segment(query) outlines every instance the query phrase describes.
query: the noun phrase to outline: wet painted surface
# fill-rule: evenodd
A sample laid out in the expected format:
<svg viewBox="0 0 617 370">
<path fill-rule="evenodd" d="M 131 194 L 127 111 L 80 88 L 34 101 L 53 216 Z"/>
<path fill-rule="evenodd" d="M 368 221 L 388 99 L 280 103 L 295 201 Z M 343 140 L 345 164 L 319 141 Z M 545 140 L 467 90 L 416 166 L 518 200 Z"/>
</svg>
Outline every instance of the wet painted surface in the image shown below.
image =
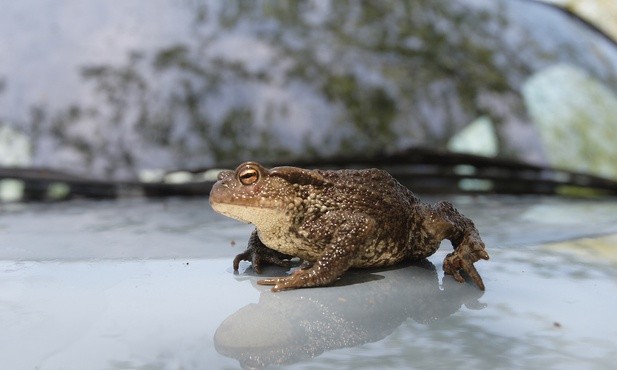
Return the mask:
<svg viewBox="0 0 617 370">
<path fill-rule="evenodd" d="M 332 287 L 274 293 L 259 285 L 248 264 L 243 264 L 239 275 L 231 271 L 231 258 L 243 249 L 252 228 L 213 214 L 204 200 L 77 202 L 59 205 L 32 205 L 0 212 L 0 369 L 231 369 L 240 367 L 293 368 L 479 368 L 611 368 L 617 348 L 617 327 L 613 320 L 617 299 L 617 237 L 590 238 L 590 236 L 617 232 L 617 203 L 530 198 L 453 198 L 462 211 L 475 220 L 491 251 L 491 261 L 477 264 L 488 288 L 484 293 L 469 284 L 459 285 L 441 272 L 441 262 L 451 246 L 445 244 L 428 262 L 381 270 L 354 270 Z M 284 270 L 271 268 L 266 274 L 285 274 Z"/>
</svg>

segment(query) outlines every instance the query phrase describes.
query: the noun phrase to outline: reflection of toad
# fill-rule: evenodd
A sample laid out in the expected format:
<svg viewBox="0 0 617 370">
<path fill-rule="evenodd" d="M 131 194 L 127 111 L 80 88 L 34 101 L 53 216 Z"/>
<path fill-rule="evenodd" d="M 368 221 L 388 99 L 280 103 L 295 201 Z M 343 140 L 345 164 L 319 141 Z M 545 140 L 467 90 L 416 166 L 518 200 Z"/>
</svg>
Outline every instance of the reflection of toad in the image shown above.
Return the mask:
<svg viewBox="0 0 617 370">
<path fill-rule="evenodd" d="M 285 294 L 272 294 L 267 291 L 262 291 L 258 303 L 245 306 L 230 316 L 221 323 L 214 336 L 215 349 L 221 354 L 238 360 L 243 368 L 259 369 L 273 365 L 291 364 L 313 358 L 324 352 L 336 349 L 355 347 L 363 344 L 376 342 L 388 336 L 409 318 L 420 324 L 429 324 L 446 318 L 458 311 L 463 304 L 472 309 L 480 309 L 484 307 L 478 300 L 484 293 L 470 285 L 459 285 L 450 279 L 444 279 L 441 286 L 435 266 L 425 259 L 406 268 L 394 268 L 386 270 L 352 270 L 335 283 L 331 289 L 316 289 L 308 295 L 301 291 L 292 291 Z"/>
<path fill-rule="evenodd" d="M 462 215 L 448 202 L 440 202 L 434 205 L 423 204 L 407 189 L 386 172 L 378 169 L 325 171 L 286 167 L 267 169 L 254 162 L 242 163 L 235 171 L 222 171 L 210 194 L 210 202 L 215 211 L 236 219 L 254 224 L 257 228 L 250 239 L 248 249 L 233 260 L 236 271 L 240 260 L 251 260 L 255 271 L 260 271 L 262 262 L 287 266 L 291 257 L 298 257 L 310 264 L 287 277 L 260 280 L 259 284 L 274 285 L 273 291 L 297 288 L 330 285 L 351 267 L 375 267 L 390 266 L 406 259 L 420 260 L 434 254 L 443 239 L 449 239 L 455 250 L 446 256 L 443 266 L 445 273 L 452 275 L 457 281 L 462 282 L 461 270 L 466 272 L 480 289 L 484 290 L 484 283 L 472 263 L 489 257 L 472 221 Z"/>
</svg>

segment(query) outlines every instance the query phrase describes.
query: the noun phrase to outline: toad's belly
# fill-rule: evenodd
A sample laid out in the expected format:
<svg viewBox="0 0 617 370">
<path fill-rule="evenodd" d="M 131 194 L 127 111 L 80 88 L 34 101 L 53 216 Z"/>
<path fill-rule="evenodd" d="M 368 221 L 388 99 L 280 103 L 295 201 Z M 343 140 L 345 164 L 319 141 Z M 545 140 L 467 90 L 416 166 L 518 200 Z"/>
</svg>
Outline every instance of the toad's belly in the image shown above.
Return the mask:
<svg viewBox="0 0 617 370">
<path fill-rule="evenodd" d="M 258 233 L 261 241 L 268 247 L 282 253 L 296 257 L 309 262 L 316 262 L 323 253 L 325 247 L 310 243 L 303 237 L 294 233 L 286 232 L 274 233 L 270 230 L 267 232 L 261 233 L 258 229 Z"/>
<path fill-rule="evenodd" d="M 396 241 L 392 238 L 386 239 L 378 239 L 371 243 L 362 247 L 355 253 L 355 257 L 352 258 L 351 267 L 358 268 L 363 268 L 380 267 L 393 265 L 407 259 L 422 259 L 427 257 L 435 252 L 439 246 L 439 243 L 430 243 L 435 245 L 428 246 L 423 243 L 409 246 L 409 241 Z M 306 236 L 284 230 L 277 232 L 270 231 L 261 233 L 258 229 L 260 239 L 266 246 L 279 252 L 296 257 L 309 262 L 314 262 L 320 259 L 328 246 L 318 244 L 307 239 Z"/>
</svg>

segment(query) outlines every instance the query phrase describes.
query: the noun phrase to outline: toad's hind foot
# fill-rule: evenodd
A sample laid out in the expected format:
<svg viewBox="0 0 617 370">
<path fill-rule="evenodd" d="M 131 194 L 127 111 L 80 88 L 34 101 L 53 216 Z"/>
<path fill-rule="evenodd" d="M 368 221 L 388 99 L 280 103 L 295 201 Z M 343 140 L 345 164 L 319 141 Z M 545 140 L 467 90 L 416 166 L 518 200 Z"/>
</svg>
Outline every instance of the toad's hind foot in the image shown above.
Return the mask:
<svg viewBox="0 0 617 370">
<path fill-rule="evenodd" d="M 311 282 L 309 278 L 310 274 L 305 270 L 300 269 L 295 271 L 289 276 L 277 278 L 271 278 L 258 280 L 256 284 L 263 285 L 273 285 L 271 290 L 274 292 L 285 290 L 307 287 L 315 285 L 319 285 Z"/>
<path fill-rule="evenodd" d="M 485 286 L 481 277 L 474 265 L 474 263 L 481 259 L 488 260 L 489 256 L 485 249 L 482 241 L 476 240 L 472 241 L 464 240 L 454 252 L 448 254 L 444 260 L 443 267 L 445 274 L 452 275 L 455 280 L 461 283 L 465 281 L 461 274 L 463 270 L 478 287 L 478 288 L 485 291 Z"/>
</svg>

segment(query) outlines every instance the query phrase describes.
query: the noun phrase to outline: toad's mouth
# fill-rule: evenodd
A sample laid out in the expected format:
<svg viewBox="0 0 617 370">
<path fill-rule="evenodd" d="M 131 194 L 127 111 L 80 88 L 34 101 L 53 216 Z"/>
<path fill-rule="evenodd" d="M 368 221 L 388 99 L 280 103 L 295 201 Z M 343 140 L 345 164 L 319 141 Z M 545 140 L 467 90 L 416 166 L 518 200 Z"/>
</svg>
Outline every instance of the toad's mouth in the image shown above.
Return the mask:
<svg viewBox="0 0 617 370">
<path fill-rule="evenodd" d="M 234 219 L 245 222 L 250 222 L 249 218 L 251 211 L 253 207 L 241 206 L 228 203 L 216 202 L 210 202 L 210 203 L 214 211 L 221 214 Z"/>
<path fill-rule="evenodd" d="M 278 219 L 278 212 L 273 208 L 269 208 L 262 205 L 252 204 L 242 204 L 242 205 L 231 203 L 215 201 L 210 200 L 210 203 L 214 211 L 221 214 L 239 221 L 250 223 L 258 226 L 263 225 L 267 225 Z"/>
</svg>

